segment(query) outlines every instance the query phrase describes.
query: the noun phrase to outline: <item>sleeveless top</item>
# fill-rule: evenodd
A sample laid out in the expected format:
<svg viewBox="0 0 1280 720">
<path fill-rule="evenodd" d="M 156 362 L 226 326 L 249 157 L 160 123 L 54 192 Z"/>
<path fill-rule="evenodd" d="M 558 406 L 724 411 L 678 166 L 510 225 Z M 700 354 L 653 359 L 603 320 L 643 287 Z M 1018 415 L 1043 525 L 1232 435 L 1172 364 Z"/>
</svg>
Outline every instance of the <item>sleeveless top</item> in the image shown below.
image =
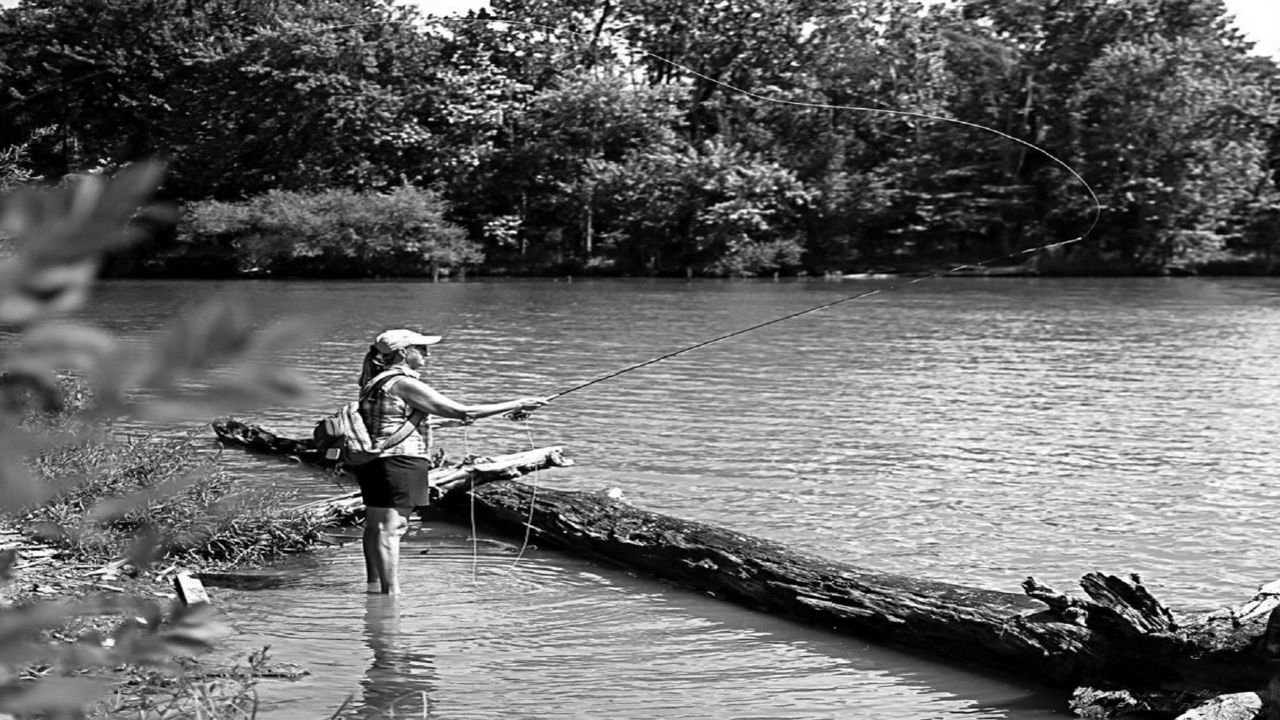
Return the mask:
<svg viewBox="0 0 1280 720">
<path fill-rule="evenodd" d="M 405 368 L 398 370 L 397 376 L 386 381 L 379 390 L 360 403 L 360 414 L 364 419 L 372 440 L 376 442 L 384 441 L 398 430 L 414 409 L 403 400 L 389 391 L 406 377 L 419 378 L 419 374 Z M 383 449 L 382 456 L 404 456 L 430 458 L 431 430 L 424 413 L 416 433 L 412 432 L 400 443 Z"/>
</svg>

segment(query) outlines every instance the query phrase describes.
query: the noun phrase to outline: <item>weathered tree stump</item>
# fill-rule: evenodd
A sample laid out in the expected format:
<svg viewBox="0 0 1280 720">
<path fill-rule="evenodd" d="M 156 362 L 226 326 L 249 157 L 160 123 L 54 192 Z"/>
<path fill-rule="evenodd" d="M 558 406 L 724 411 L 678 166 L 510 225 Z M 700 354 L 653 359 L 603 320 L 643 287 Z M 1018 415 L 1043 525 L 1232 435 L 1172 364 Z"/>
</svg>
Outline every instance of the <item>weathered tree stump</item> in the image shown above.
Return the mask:
<svg viewBox="0 0 1280 720">
<path fill-rule="evenodd" d="M 1271 648 L 1280 648 L 1280 626 L 1268 634 L 1268 621 L 1280 605 L 1280 582 L 1266 586 L 1250 602 L 1209 613 L 1177 615 L 1153 598 L 1136 575 L 1126 579 L 1093 572 L 1081 580 L 1082 597 L 1065 595 L 1027 578 L 1020 593 L 993 591 L 867 570 L 797 550 L 769 540 L 711 525 L 646 511 L 620 500 L 619 493 L 568 492 L 511 481 L 452 488 L 438 508 L 466 522 L 473 502 L 477 520 L 487 529 L 523 537 L 527 527 L 533 541 L 628 569 L 762 611 L 942 659 L 1034 678 L 1068 688 L 1080 686 L 1072 706 L 1086 717 L 1111 717 L 1127 711 L 1171 718 L 1201 706 L 1218 696 L 1246 693 L 1269 699 L 1268 684 L 1276 675 Z M 1232 711 L 1254 706 L 1238 697 L 1218 701 L 1215 707 Z"/>
</svg>

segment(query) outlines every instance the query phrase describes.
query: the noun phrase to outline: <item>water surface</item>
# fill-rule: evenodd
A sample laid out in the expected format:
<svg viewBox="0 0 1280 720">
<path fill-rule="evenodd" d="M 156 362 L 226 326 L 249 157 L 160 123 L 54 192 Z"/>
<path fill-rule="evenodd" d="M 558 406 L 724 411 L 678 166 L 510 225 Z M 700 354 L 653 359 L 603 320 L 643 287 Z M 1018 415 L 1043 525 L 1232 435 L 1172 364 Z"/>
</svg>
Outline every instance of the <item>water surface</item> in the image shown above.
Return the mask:
<svg viewBox="0 0 1280 720">
<path fill-rule="evenodd" d="M 1139 573 L 1156 595 L 1178 610 L 1242 601 L 1275 575 L 1264 537 L 1277 503 L 1280 291 L 1269 279 L 957 279 L 925 282 L 781 323 L 567 394 L 525 426 L 495 421 L 438 437 L 453 455 L 494 454 L 549 444 L 564 445 L 578 466 L 539 474 L 535 482 L 567 489 L 619 488 L 644 508 L 728 526 L 871 568 L 1015 592 L 1028 574 L 1067 591 L 1085 572 Z M 290 588 L 219 595 L 239 630 L 233 648 L 271 642 L 276 659 L 313 665 L 311 679 L 263 687 L 270 712 L 322 714 L 350 696 L 358 709 L 417 694 L 438 718 L 539 717 L 986 717 L 1035 718 L 1065 713 L 1060 697 L 915 660 L 745 611 L 547 551 L 527 550 L 513 566 L 516 548 L 467 542 L 467 528 L 427 527 L 409 541 L 403 570 L 410 592 L 393 606 L 363 597 L 358 551 L 352 546 L 325 555 Z M 433 353 L 430 379 L 446 393 L 474 402 L 561 391 L 602 374 L 751 325 L 893 281 L 835 282 L 520 281 L 448 283 L 108 283 L 89 316 L 141 342 L 197 297 L 224 291 L 249 298 L 264 320 L 297 315 L 317 323 L 320 340 L 282 354 L 316 379 L 318 395 L 304 407 L 264 408 L 254 418 L 296 435 L 353 393 L 359 358 L 375 331 L 400 324 L 449 334 Z M 331 477 L 233 453 L 227 460 L 252 481 L 277 483 L 313 496 L 338 489 Z"/>
</svg>

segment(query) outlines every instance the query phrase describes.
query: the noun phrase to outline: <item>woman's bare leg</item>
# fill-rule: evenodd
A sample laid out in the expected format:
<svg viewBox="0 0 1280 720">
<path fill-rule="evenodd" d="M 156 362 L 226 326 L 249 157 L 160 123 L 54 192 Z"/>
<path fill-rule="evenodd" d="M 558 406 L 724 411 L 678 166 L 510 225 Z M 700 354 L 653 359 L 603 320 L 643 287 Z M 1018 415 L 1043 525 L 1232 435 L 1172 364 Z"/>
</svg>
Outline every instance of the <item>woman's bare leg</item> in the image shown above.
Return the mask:
<svg viewBox="0 0 1280 720">
<path fill-rule="evenodd" d="M 366 508 L 364 528 L 362 538 L 362 546 L 366 572 L 366 582 L 367 592 L 376 593 L 382 592 L 380 575 L 378 568 L 377 548 L 379 531 L 378 520 L 374 512 L 377 508 Z"/>
<path fill-rule="evenodd" d="M 399 594 L 398 569 L 400 538 L 405 533 L 412 508 L 366 508 L 366 533 L 363 539 L 367 566 L 372 556 L 372 563 L 383 594 Z M 373 531 L 371 536 L 368 530 L 372 527 Z"/>
</svg>

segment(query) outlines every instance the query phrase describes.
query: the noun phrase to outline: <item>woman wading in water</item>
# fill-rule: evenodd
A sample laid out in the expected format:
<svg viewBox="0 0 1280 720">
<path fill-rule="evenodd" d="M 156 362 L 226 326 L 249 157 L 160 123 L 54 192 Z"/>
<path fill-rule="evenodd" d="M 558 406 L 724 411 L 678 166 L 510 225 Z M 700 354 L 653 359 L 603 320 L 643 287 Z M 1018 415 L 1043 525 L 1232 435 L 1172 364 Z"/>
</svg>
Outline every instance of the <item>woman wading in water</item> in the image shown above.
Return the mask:
<svg viewBox="0 0 1280 720">
<path fill-rule="evenodd" d="M 431 426 L 428 415 L 463 423 L 516 410 L 529 412 L 546 404 L 546 399 L 532 397 L 497 403 L 466 405 L 447 397 L 423 381 L 418 370 L 426 365 L 430 346 L 439 343 L 442 338 L 405 329 L 394 329 L 378 334 L 364 359 L 359 382 L 361 388 L 360 413 L 373 440 L 380 443 L 404 437 L 384 448 L 379 458 L 353 468 L 366 509 L 363 543 L 368 593 L 398 594 L 398 564 L 400 541 L 415 505 L 413 489 L 425 482 L 431 466 Z"/>
</svg>

